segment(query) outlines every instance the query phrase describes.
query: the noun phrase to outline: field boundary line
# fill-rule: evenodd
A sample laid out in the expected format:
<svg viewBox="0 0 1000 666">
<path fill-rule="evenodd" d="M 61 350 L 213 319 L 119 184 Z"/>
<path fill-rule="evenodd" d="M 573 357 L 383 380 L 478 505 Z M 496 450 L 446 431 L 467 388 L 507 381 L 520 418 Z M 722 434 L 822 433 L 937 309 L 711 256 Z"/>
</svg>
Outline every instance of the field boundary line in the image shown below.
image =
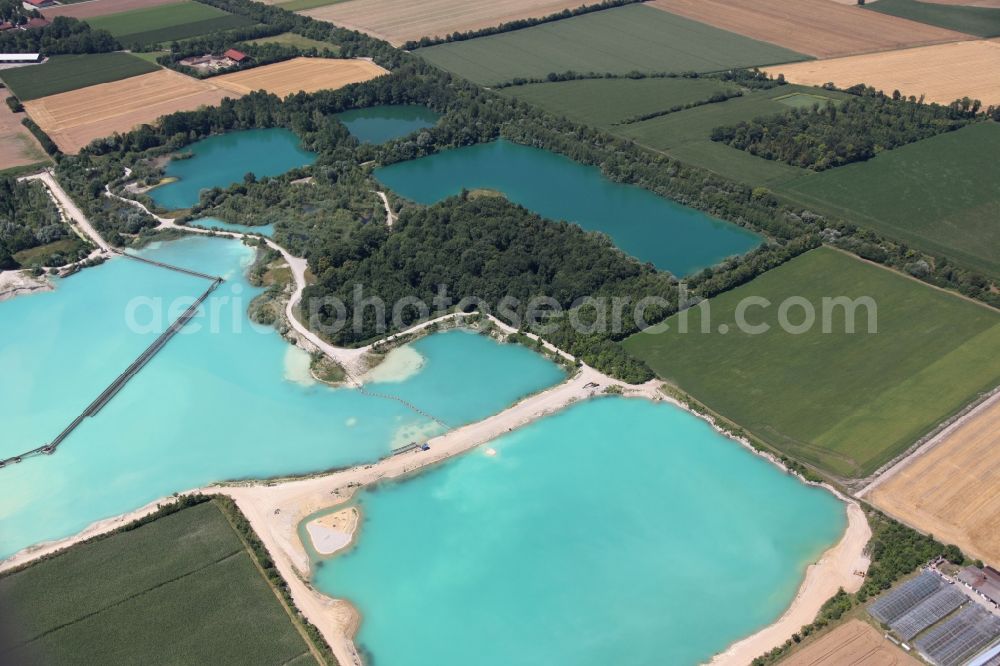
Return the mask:
<svg viewBox="0 0 1000 666">
<path fill-rule="evenodd" d="M 221 513 L 232 530 L 243 546 L 243 551 L 247 553 L 255 568 L 262 578 L 267 586 L 278 600 L 293 626 L 305 642 L 308 649 L 318 664 L 327 665 L 327 661 L 321 654 L 311 638 L 305 630 L 297 616 L 298 608 L 295 613 L 289 606 L 281 593 L 277 590 L 268 577 L 249 543 L 236 527 L 228 511 L 213 499 L 212 502 L 216 509 Z M 261 540 L 262 547 L 267 548 Z"/>
<path fill-rule="evenodd" d="M 24 647 L 44 637 L 102 613 L 110 609 L 142 596 L 150 592 L 183 579 L 225 561 L 241 553 L 243 549 L 238 549 L 233 552 L 197 568 L 170 579 L 163 581 L 145 589 L 72 620 L 61 624 L 45 631 L 20 643 L 13 645 L 12 648 Z"/>
<path fill-rule="evenodd" d="M 948 289 L 925 281 L 889 266 L 867 259 L 837 246 L 824 243 L 823 246 L 845 254 L 863 262 L 889 272 L 896 274 L 930 288 L 982 307 L 994 313 L 1000 314 L 1000 308 L 996 308 L 987 303 L 973 298 L 951 289 Z"/>
<path fill-rule="evenodd" d="M 855 494 L 859 498 L 867 498 L 870 492 L 918 459 L 935 449 L 956 431 L 1000 401 L 1000 385 L 979 396 L 950 417 L 942 422 L 898 456 L 881 467 L 869 477 L 871 481 Z"/>
</svg>

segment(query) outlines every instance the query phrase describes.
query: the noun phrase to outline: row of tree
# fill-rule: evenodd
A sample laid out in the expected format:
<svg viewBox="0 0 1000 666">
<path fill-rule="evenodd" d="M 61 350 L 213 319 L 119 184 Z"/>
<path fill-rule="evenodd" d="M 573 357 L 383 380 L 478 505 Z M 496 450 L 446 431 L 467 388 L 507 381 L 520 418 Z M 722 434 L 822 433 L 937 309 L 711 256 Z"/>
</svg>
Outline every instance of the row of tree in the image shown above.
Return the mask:
<svg viewBox="0 0 1000 666">
<path fill-rule="evenodd" d="M 47 26 L 25 30 L 8 30 L 0 33 L 0 52 L 9 53 L 41 53 L 45 55 L 78 54 L 99 53 L 117 51 L 122 47 L 111 34 L 104 30 L 94 30 L 85 22 L 70 17 L 58 16 Z"/>
</svg>

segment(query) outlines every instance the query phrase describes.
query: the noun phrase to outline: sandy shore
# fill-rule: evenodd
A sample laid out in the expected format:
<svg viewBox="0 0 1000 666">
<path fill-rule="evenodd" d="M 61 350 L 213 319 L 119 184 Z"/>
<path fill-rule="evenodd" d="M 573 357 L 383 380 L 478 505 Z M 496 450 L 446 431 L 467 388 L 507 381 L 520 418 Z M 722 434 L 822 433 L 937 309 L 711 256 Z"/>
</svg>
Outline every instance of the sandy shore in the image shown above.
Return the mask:
<svg viewBox="0 0 1000 666">
<path fill-rule="evenodd" d="M 711 660 L 711 666 L 745 666 L 755 658 L 782 644 L 804 625 L 813 622 L 823 603 L 841 588 L 848 592 L 856 592 L 865 580 L 854 571 L 867 571 L 869 562 L 863 551 L 872 534 L 863 511 L 856 502 L 848 501 L 847 508 L 848 526 L 841 540 L 822 555 L 821 559 L 808 567 L 805 578 L 790 606 L 777 621 L 754 634 L 735 643 Z"/>
<path fill-rule="evenodd" d="M 350 507 L 339 511 L 319 517 L 307 523 L 306 528 L 313 546 L 317 553 L 324 556 L 328 556 L 345 549 L 353 542 L 360 520 L 360 510 L 356 507 Z"/>
<path fill-rule="evenodd" d="M 469 450 L 584 399 L 600 395 L 611 387 L 627 396 L 668 401 L 686 410 L 690 408 L 663 394 L 656 379 L 635 387 L 615 380 L 584 364 L 575 374 L 561 384 L 528 397 L 500 413 L 430 439 L 428 451 L 415 450 L 334 473 L 302 479 L 216 486 L 190 491 L 227 495 L 235 500 L 267 548 L 301 612 L 318 628 L 342 664 L 361 666 L 362 662 L 352 641 L 361 618 L 348 602 L 332 599 L 315 590 L 309 581 L 311 560 L 298 535 L 298 526 L 307 516 L 347 501 L 359 488 L 411 474 Z M 853 592 L 864 580 L 853 572 L 868 569 L 863 550 L 871 534 L 860 506 L 837 494 L 848 503 L 848 527 L 840 542 L 807 570 L 806 577 L 789 609 L 773 624 L 731 646 L 713 660 L 713 664 L 744 664 L 785 641 L 792 633 L 813 620 L 821 605 L 841 587 Z M 371 347 L 343 350 L 321 340 L 292 316 L 305 284 L 306 259 L 296 258 L 268 238 L 264 242 L 282 254 L 295 276 L 296 288 L 287 306 L 288 319 L 297 332 L 317 348 L 349 369 L 357 368 Z M 170 496 L 122 516 L 100 521 L 73 537 L 28 548 L 0 563 L 1 572 L 110 530 L 156 510 L 157 506 L 174 500 Z M 448 314 L 386 339 L 390 341 L 457 315 Z M 572 356 L 542 340 L 544 349 L 572 361 Z M 319 527 L 337 532 L 348 525 L 337 521 Z M 514 330 L 493 317 L 489 319 L 502 331 L 513 334 Z M 243 238 L 242 234 L 214 231 L 215 235 Z M 171 220 L 160 218 L 161 227 L 176 227 Z M 695 412 L 728 437 L 711 419 Z M 177 227 L 197 233 L 214 233 L 187 227 Z M 780 463 L 770 456 L 760 454 L 780 467 Z M 361 519 L 356 517 L 353 533 Z"/>
<path fill-rule="evenodd" d="M 19 296 L 53 290 L 54 288 L 50 280 L 43 276 L 35 277 L 26 271 L 18 270 L 0 271 L 0 302 Z"/>
</svg>

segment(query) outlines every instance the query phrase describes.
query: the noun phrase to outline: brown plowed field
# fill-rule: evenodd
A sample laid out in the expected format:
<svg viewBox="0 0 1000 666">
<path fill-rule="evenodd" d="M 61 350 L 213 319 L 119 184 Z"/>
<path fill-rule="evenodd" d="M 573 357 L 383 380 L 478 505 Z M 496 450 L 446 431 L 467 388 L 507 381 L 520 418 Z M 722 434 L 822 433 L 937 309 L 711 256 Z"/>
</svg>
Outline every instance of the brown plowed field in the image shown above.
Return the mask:
<svg viewBox="0 0 1000 666">
<path fill-rule="evenodd" d="M 839 58 L 780 65 L 765 68 L 769 75 L 776 76 L 781 72 L 789 82 L 807 85 L 822 85 L 830 81 L 842 89 L 862 82 L 882 90 L 888 94 L 897 89 L 907 96 L 925 95 L 926 101 L 946 104 L 966 96 L 981 100 L 986 106 L 1000 103 L 1000 40 L 977 40 Z"/>
<path fill-rule="evenodd" d="M 211 78 L 213 84 L 239 95 L 262 89 L 282 97 L 300 92 L 314 92 L 325 89 L 336 89 L 352 83 L 363 82 L 388 73 L 385 69 L 368 60 L 356 59 L 332 59 L 300 57 L 285 61 Z"/>
<path fill-rule="evenodd" d="M 52 7 L 42 10 L 43 15 L 49 19 L 59 16 L 65 16 L 82 19 L 138 9 L 143 9 L 176 2 L 179 0 L 90 0 L 85 2 Z"/>
<path fill-rule="evenodd" d="M 5 104 L 0 104 L 0 170 L 41 162 L 47 159 L 45 152 L 31 134 L 21 123 L 24 114 L 16 114 Z"/>
<path fill-rule="evenodd" d="M 587 0 L 422 0 L 351 0 L 299 13 L 321 20 L 328 21 L 342 27 L 357 30 L 397 45 L 424 37 L 444 36 L 454 32 L 462 32 L 496 26 L 517 19 L 542 17 L 591 3 Z"/>
<path fill-rule="evenodd" d="M 119 132 L 124 133 L 141 124 L 151 123 L 161 116 L 179 111 L 196 109 L 201 106 L 218 104 L 224 97 L 234 97 L 232 93 L 212 85 L 169 70 L 156 72 L 28 101 L 24 105 L 30 116 L 56 143 L 65 153 L 75 153 L 93 140 Z"/>
<path fill-rule="evenodd" d="M 821 58 L 896 49 L 903 47 L 971 39 L 969 35 L 825 0 L 654 0 L 647 5 L 726 30 Z"/>
<path fill-rule="evenodd" d="M 996 566 L 1000 565 L 1000 446 L 1000 399 L 995 399 L 947 434 L 941 442 L 925 453 L 915 455 L 911 461 L 873 489 L 867 499 L 883 511 L 945 542 L 957 544 L 967 554 Z"/>
<path fill-rule="evenodd" d="M 781 662 L 781 666 L 839 666 L 843 665 L 860 666 L 919 666 L 920 662 L 908 655 L 885 638 L 881 633 L 871 626 L 857 619 L 852 619 L 815 642 L 796 652 Z"/>
</svg>

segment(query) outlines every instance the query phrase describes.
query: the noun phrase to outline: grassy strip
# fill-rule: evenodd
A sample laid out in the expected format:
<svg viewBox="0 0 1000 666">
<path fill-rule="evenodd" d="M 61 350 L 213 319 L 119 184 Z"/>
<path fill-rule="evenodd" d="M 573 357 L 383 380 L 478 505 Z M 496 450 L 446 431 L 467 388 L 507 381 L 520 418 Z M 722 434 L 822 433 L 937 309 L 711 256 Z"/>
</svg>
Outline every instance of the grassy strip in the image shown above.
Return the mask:
<svg viewBox="0 0 1000 666">
<path fill-rule="evenodd" d="M 866 4 L 864 8 L 894 16 L 986 38 L 1000 36 L 1000 8 L 937 4 L 933 2 L 910 0 L 878 0 L 878 2 Z"/>
<path fill-rule="evenodd" d="M 285 2 L 276 3 L 276 6 L 291 12 L 303 11 L 328 6 L 334 4 L 338 4 L 347 0 L 289 0 Z"/>
<path fill-rule="evenodd" d="M 95 85 L 124 79 L 158 70 L 160 66 L 145 61 L 128 53 L 115 52 L 98 54 L 53 56 L 43 64 L 5 70 L 0 72 L 0 76 L 11 90 L 22 102 Z"/>
</svg>

